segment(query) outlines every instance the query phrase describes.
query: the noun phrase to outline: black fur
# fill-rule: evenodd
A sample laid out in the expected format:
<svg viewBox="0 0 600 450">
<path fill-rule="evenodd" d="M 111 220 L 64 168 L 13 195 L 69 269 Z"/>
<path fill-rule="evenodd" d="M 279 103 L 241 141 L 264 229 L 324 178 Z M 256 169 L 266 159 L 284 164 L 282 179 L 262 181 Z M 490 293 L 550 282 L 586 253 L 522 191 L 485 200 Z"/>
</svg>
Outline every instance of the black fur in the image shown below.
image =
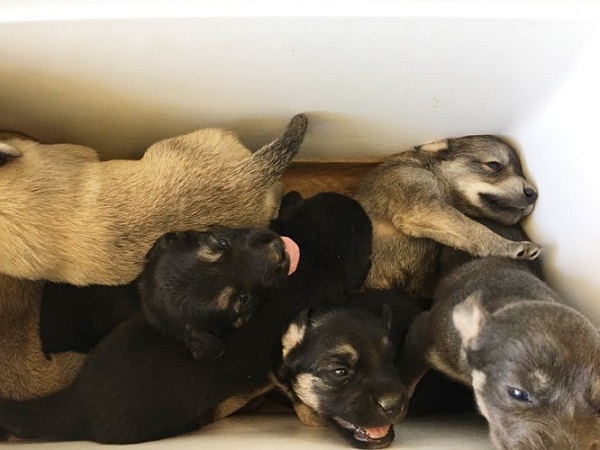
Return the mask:
<svg viewBox="0 0 600 450">
<path fill-rule="evenodd" d="M 349 308 L 317 311 L 311 314 L 304 312 L 294 321 L 292 339 L 283 339 L 286 353 L 274 371 L 275 376 L 295 403 L 304 403 L 321 418 L 330 421 L 355 447 L 372 449 L 388 447 L 394 438 L 392 423 L 404 417 L 408 400 L 407 393 L 399 378 L 394 362 L 394 349 L 390 339 L 392 321 L 390 307 L 384 306 L 381 317 L 376 317 L 358 308 Z M 372 430 L 377 430 L 378 436 L 373 435 Z"/>
<path fill-rule="evenodd" d="M 300 245 L 301 259 L 297 271 L 289 277 L 281 288 L 257 310 L 248 324 L 224 338 L 225 351 L 222 357 L 208 365 L 194 360 L 184 346 L 156 331 L 138 314 L 120 325 L 90 353 L 81 372 L 73 384 L 57 394 L 29 401 L 0 401 L 0 425 L 10 433 L 23 438 L 43 438 L 61 440 L 90 440 L 106 443 L 132 443 L 153 440 L 181 434 L 213 421 L 225 404 L 237 399 L 245 401 L 271 386 L 268 374 L 273 362 L 274 353 L 284 328 L 303 309 L 313 306 L 326 306 L 344 303 L 350 290 L 360 286 L 368 270 L 372 235 L 370 221 L 358 203 L 341 195 L 325 193 L 304 201 L 296 194 L 288 194 L 282 202 L 280 218 L 272 224 L 277 233 L 291 237 Z"/>
</svg>

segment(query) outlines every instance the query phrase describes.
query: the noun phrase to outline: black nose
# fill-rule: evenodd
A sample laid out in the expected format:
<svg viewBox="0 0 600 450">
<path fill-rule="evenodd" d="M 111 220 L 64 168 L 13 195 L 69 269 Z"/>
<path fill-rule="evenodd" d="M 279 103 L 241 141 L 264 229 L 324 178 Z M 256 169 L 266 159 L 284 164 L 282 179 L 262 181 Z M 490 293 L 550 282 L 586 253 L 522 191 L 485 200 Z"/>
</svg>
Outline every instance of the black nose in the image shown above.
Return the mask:
<svg viewBox="0 0 600 450">
<path fill-rule="evenodd" d="M 528 187 L 523 190 L 527 203 L 530 205 L 534 203 L 537 200 L 538 196 L 536 190 L 530 187 Z"/>
<path fill-rule="evenodd" d="M 403 413 L 406 407 L 406 400 L 404 395 L 400 394 L 395 394 L 389 393 L 383 395 L 377 399 L 377 403 L 383 411 L 388 417 L 393 418 L 402 413 Z"/>
</svg>

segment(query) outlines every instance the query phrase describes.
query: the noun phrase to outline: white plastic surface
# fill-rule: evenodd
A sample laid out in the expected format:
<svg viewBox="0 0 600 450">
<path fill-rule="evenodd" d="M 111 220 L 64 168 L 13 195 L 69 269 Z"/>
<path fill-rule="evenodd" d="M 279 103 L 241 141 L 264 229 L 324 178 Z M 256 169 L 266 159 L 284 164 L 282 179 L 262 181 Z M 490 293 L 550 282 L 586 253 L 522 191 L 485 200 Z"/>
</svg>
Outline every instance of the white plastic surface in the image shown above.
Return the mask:
<svg viewBox="0 0 600 450">
<path fill-rule="evenodd" d="M 0 128 L 22 130 L 47 141 L 69 141 L 93 146 L 106 158 L 138 156 L 153 141 L 204 126 L 223 126 L 236 130 L 247 145 L 255 149 L 274 137 L 292 113 L 307 112 L 312 122 L 300 159 L 372 159 L 434 138 L 479 133 L 501 133 L 513 136 L 521 144 L 526 165 L 540 191 L 539 203 L 527 225 L 537 241 L 546 247 L 544 258 L 553 286 L 600 326 L 600 233 L 598 107 L 600 103 L 600 2 L 592 0 L 518 0 L 256 1 L 68 1 L 2 0 L 0 12 Z M 211 448 L 347 448 L 332 430 L 305 429 L 291 416 L 233 417 L 188 436 L 140 445 L 142 449 Z M 399 426 L 394 449 L 489 449 L 486 428 L 479 422 L 447 418 L 410 421 Z M 42 444 L 45 450 L 93 448 L 89 443 Z M 39 448 L 37 444 L 18 444 L 19 449 Z"/>
</svg>

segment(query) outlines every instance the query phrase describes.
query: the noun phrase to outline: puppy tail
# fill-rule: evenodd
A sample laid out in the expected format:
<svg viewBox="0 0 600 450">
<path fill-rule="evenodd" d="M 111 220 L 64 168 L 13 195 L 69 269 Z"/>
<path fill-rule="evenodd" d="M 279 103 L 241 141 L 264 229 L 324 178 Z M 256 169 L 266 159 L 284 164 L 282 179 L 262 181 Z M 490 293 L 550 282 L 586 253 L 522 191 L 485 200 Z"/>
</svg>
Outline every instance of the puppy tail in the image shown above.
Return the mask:
<svg viewBox="0 0 600 450">
<path fill-rule="evenodd" d="M 292 118 L 283 132 L 276 140 L 256 151 L 252 156 L 258 165 L 261 173 L 267 173 L 273 178 L 278 178 L 292 161 L 293 157 L 297 154 L 302 143 L 308 126 L 308 119 L 306 115 L 302 114 L 297 114 Z"/>
<path fill-rule="evenodd" d="M 24 439 L 47 438 L 54 440 L 81 440 L 85 434 L 84 430 L 85 424 L 84 416 L 85 412 L 70 408 L 69 393 L 68 390 L 40 398 L 21 401 L 13 400 L 0 400 L 0 435 L 3 439 L 7 439 L 11 436 Z"/>
</svg>

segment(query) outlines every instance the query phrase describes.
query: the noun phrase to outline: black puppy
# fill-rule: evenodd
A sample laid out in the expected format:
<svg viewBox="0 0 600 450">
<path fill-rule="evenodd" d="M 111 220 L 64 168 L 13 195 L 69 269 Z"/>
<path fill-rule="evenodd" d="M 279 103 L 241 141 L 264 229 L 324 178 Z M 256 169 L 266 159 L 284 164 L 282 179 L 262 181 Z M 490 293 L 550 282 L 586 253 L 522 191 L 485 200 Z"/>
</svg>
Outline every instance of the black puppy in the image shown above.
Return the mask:
<svg viewBox="0 0 600 450">
<path fill-rule="evenodd" d="M 300 311 L 310 306 L 329 306 L 344 303 L 350 290 L 361 285 L 369 268 L 372 232 L 370 221 L 358 203 L 341 195 L 325 193 L 304 201 L 298 194 L 288 194 L 281 203 L 280 216 L 272 225 L 278 234 L 288 236 L 299 244 L 301 257 L 298 268 L 272 297 L 263 303 L 246 326 L 236 330 L 224 339 L 225 351 L 222 357 L 207 365 L 194 360 L 184 346 L 156 331 L 139 314 L 120 325 L 90 353 L 79 375 L 72 385 L 60 392 L 43 398 L 26 401 L 0 401 L 0 425 L 9 433 L 22 438 L 47 438 L 59 440 L 92 440 L 105 443 L 132 443 L 159 439 L 190 431 L 234 412 L 250 400 L 272 388 L 269 372 L 274 360 L 275 349 L 285 328 Z"/>
<path fill-rule="evenodd" d="M 149 251 L 144 268 L 137 282 L 143 314 L 148 323 L 158 330 L 178 341 L 183 341 L 195 359 L 210 362 L 221 356 L 224 350 L 223 336 L 246 324 L 257 307 L 269 294 L 274 285 L 284 279 L 290 267 L 290 259 L 283 240 L 275 232 L 259 228 L 239 230 L 214 226 L 203 232 L 168 233 L 159 239 Z"/>
<path fill-rule="evenodd" d="M 146 256 L 145 266 L 137 281 L 130 285 L 113 287 L 97 286 L 81 288 L 65 285 L 51 285 L 46 291 L 42 305 L 41 333 L 47 352 L 76 350 L 89 351 L 100 339 L 141 307 L 147 322 L 160 331 L 185 344 L 190 350 L 194 358 L 207 362 L 214 360 L 222 354 L 224 347 L 221 337 L 246 324 L 253 312 L 275 283 L 283 280 L 290 265 L 284 242 L 276 233 L 266 229 L 235 229 L 214 226 L 202 232 L 167 233 L 157 240 Z M 62 321 L 57 316 L 58 312 L 65 314 Z M 137 298 L 136 285 L 140 292 L 141 301 Z"/>
<path fill-rule="evenodd" d="M 320 419 L 324 419 L 331 423 L 356 447 L 372 449 L 388 447 L 394 438 L 392 423 L 403 418 L 406 412 L 408 397 L 394 364 L 394 350 L 390 333 L 392 321 L 390 307 L 384 307 L 382 316 L 378 318 L 358 308 L 335 309 L 311 314 L 306 310 L 293 321 L 282 338 L 281 361 L 274 370 L 273 374 L 279 387 L 290 396 L 300 420 L 309 426 Z"/>
</svg>

